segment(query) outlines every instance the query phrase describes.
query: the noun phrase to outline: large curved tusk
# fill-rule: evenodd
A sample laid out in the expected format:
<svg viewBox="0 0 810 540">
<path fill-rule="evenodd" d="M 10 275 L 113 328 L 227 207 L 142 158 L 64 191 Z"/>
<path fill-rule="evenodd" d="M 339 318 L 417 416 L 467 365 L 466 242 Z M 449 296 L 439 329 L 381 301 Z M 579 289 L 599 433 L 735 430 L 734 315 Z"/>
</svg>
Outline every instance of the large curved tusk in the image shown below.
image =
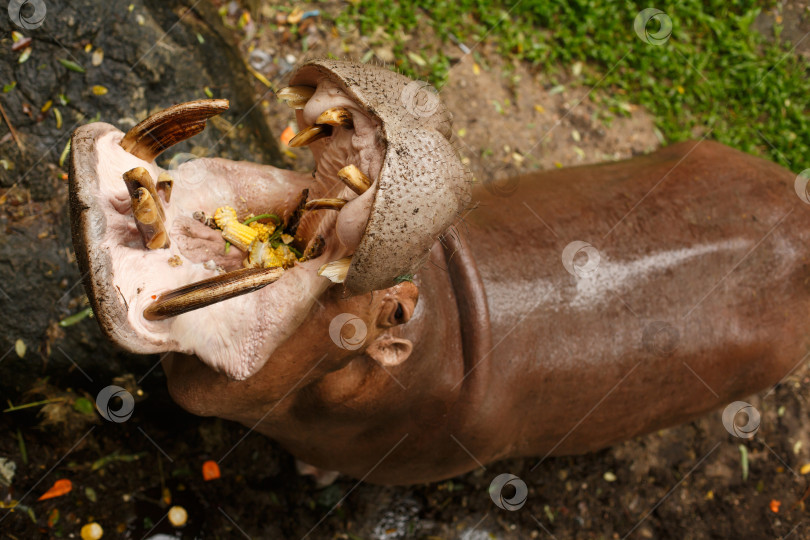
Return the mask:
<svg viewBox="0 0 810 540">
<path fill-rule="evenodd" d="M 207 119 L 222 113 L 229 108 L 229 101 L 225 99 L 206 99 L 178 104 L 150 116 L 129 130 L 122 140 L 120 144 L 124 149 L 139 158 L 150 162 L 168 148 L 197 134 L 204 130 Z"/>
<path fill-rule="evenodd" d="M 146 319 L 152 321 L 162 320 L 258 290 L 278 280 L 284 272 L 284 268 L 276 267 L 270 268 L 246 268 L 223 274 L 187 285 L 162 294 L 144 310 L 143 314 Z"/>
</svg>

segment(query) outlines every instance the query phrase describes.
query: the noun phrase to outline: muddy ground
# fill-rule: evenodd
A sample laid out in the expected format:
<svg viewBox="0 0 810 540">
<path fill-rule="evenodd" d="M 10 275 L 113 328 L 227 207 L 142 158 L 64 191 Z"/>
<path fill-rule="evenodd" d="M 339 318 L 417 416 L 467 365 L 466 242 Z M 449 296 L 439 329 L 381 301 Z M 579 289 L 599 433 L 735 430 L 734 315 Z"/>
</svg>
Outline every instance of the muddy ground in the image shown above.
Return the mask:
<svg viewBox="0 0 810 540">
<path fill-rule="evenodd" d="M 177 407 L 168 396 L 158 358 L 129 355 L 108 344 L 89 317 L 66 327 L 57 323 L 86 306 L 70 244 L 62 154 L 71 127 L 97 117 L 125 129 L 157 108 L 211 94 L 232 99 L 232 111 L 177 151 L 246 159 L 307 170 L 313 165 L 307 150 L 277 150 L 275 140 L 292 119 L 287 107 L 277 103 L 267 85 L 280 86 L 291 66 L 305 58 L 330 53 L 360 58 L 368 52 L 368 39 L 351 32 L 341 34 L 330 21 L 342 5 L 332 2 L 303 7 L 323 11 L 306 30 L 308 52 L 302 53 L 301 36 L 265 25 L 290 7 L 246 2 L 253 15 L 246 27 L 242 5 L 232 3 L 87 0 L 48 4 L 49 15 L 41 29 L 24 33 L 34 38 L 31 57 L 23 64 L 11 50 L 10 23 L 0 11 L 0 86 L 18 81 L 0 100 L 20 142 L 0 123 L 0 255 L 0 384 L 5 409 L 0 419 L 0 464 L 16 464 L 16 474 L 0 488 L 0 538 L 77 538 L 83 524 L 95 521 L 103 526 L 106 538 L 144 538 L 162 533 L 181 538 L 554 538 L 613 539 L 810 538 L 805 500 L 809 487 L 803 466 L 810 461 L 807 424 L 809 375 L 804 361 L 778 386 L 748 400 L 762 413 L 761 426 L 753 440 L 733 438 L 722 425 L 719 411 L 690 424 L 641 437 L 591 455 L 500 462 L 443 483 L 394 488 L 366 485 L 344 476 L 324 489 L 296 473 L 293 458 L 267 439 L 231 422 L 193 417 Z M 553 81 L 480 45 L 476 62 L 453 44 L 444 44 L 455 63 L 441 95 L 455 115 L 458 147 L 476 177 L 497 190 L 509 190 L 508 177 L 522 171 L 626 158 L 660 145 L 650 115 L 633 106 L 629 117 L 611 118 L 599 106 L 599 92 L 578 85 L 575 67 Z M 132 417 L 124 423 L 105 422 L 89 405 L 109 383 L 126 387 L 137 399 Z M 495 506 L 486 491 L 494 476 L 506 472 L 519 476 L 530 489 L 525 507 L 511 513 Z M 165 517 L 168 506 L 177 504 L 189 511 L 188 525 L 176 530 Z M 73 489 L 61 497 L 37 501 L 58 479 L 70 479 Z M 200 469 L 208 459 L 220 462 L 221 478 L 205 482 Z M 84 73 L 67 69 L 59 58 L 83 65 Z M 93 50 L 104 49 L 104 61 L 93 65 Z M 262 78 L 239 66 L 240 54 Z M 91 89 L 100 84 L 109 90 L 99 97 Z M 58 129 L 53 108 L 59 108 L 63 121 Z M 434 41 L 429 33 L 413 39 Z"/>
</svg>

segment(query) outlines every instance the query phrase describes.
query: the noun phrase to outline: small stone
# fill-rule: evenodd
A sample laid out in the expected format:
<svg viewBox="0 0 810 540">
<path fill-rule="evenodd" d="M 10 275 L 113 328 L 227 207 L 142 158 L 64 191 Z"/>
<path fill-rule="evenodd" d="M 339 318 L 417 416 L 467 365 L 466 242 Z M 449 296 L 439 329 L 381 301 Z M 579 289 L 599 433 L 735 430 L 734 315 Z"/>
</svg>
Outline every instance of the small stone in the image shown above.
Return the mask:
<svg viewBox="0 0 810 540">
<path fill-rule="evenodd" d="M 17 339 L 15 343 L 15 351 L 19 358 L 23 359 L 25 355 L 27 350 L 27 347 L 25 343 L 22 339 Z"/>
<path fill-rule="evenodd" d="M 187 511 L 183 507 L 179 506 L 174 506 L 169 509 L 168 518 L 171 524 L 175 527 L 182 527 L 186 524 L 188 517 Z"/>
<path fill-rule="evenodd" d="M 104 55 L 103 49 L 98 48 L 94 51 L 91 58 L 91 64 L 96 67 L 100 65 L 103 61 Z"/>
<path fill-rule="evenodd" d="M 605 481 L 609 482 L 613 482 L 617 480 L 617 477 L 613 472 L 609 471 L 605 473 L 604 473 L 603 477 Z"/>
<path fill-rule="evenodd" d="M 98 540 L 102 538 L 103 534 L 103 529 L 97 522 L 93 522 L 83 526 L 80 531 L 80 533 L 82 540 Z"/>
</svg>

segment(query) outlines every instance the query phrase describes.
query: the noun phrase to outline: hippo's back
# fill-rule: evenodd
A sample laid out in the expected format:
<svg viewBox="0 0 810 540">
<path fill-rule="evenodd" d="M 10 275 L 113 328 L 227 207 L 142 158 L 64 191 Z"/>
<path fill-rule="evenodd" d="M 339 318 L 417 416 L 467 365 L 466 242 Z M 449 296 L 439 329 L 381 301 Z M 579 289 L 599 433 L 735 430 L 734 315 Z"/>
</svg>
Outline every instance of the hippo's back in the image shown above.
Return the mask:
<svg viewBox="0 0 810 540">
<path fill-rule="evenodd" d="M 475 194 L 480 207 L 466 218 L 470 244 L 486 287 L 495 346 L 480 369 L 494 395 L 510 404 L 481 410 L 508 410 L 495 422 L 516 433 L 513 454 L 575 453 L 597 448 L 629 436 L 684 421 L 777 382 L 801 360 L 810 341 L 810 290 L 806 262 L 810 253 L 810 208 L 794 192 L 795 175 L 781 167 L 714 142 L 684 142 L 629 161 L 536 173 L 522 177 L 515 192 L 500 197 L 481 189 Z"/>
</svg>

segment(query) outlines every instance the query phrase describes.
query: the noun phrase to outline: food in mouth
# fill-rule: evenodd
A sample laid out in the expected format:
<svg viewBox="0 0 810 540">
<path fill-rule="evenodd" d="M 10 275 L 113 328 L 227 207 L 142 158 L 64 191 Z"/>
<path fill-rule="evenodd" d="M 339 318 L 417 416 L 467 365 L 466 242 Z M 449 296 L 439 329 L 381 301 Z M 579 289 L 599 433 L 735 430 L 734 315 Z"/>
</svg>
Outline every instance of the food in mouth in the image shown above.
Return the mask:
<svg viewBox="0 0 810 540">
<path fill-rule="evenodd" d="M 278 345 L 291 336 L 327 288 L 339 283 L 351 294 L 392 287 L 400 275 L 411 274 L 423 263 L 435 239 L 455 220 L 469 200 L 469 177 L 461 164 L 446 157 L 455 155 L 448 137 L 449 114 L 442 107 L 434 118 L 412 118 L 396 99 L 410 80 L 379 68 L 369 71 L 393 84 L 387 89 L 373 81 L 358 85 L 355 70 L 368 74 L 370 67 L 332 61 L 316 61 L 301 67 L 278 95 L 292 108 L 301 129 L 289 145 L 310 147 L 316 160 L 315 172 L 305 173 L 216 158 L 199 158 L 167 171 L 154 161 L 166 149 L 204 130 L 206 120 L 228 109 L 228 100 L 204 100 L 176 105 L 147 118 L 126 133 L 102 122 L 84 126 L 73 132 L 70 189 L 74 244 L 88 294 L 102 329 L 115 342 L 136 353 L 175 351 L 196 355 L 209 366 L 235 379 L 245 379 L 261 368 Z M 430 149 L 444 148 L 438 169 Z M 414 185 L 413 197 L 407 193 L 407 185 Z"/>
</svg>

